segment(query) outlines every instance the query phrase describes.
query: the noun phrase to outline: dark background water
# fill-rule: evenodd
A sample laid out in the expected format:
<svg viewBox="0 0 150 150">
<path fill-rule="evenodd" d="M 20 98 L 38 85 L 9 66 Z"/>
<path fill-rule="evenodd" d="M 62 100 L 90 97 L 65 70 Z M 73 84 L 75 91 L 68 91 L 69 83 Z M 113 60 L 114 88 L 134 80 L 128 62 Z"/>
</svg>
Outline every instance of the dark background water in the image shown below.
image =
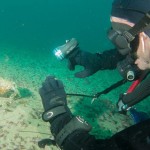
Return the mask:
<svg viewBox="0 0 150 150">
<path fill-rule="evenodd" d="M 43 47 L 47 51 L 64 42 L 64 40 L 74 37 L 78 39 L 80 43 L 81 47 L 87 50 L 94 51 L 101 51 L 107 48 L 110 43 L 108 42 L 106 34 L 107 30 L 110 25 L 109 17 L 110 17 L 111 6 L 112 0 L 107 1 L 105 0 L 93 0 L 95 1 L 87 0 L 41 0 L 0 0 L 0 44 L 11 45 L 24 48 L 28 48 L 33 51 L 38 47 L 38 51 L 43 51 Z"/>
</svg>

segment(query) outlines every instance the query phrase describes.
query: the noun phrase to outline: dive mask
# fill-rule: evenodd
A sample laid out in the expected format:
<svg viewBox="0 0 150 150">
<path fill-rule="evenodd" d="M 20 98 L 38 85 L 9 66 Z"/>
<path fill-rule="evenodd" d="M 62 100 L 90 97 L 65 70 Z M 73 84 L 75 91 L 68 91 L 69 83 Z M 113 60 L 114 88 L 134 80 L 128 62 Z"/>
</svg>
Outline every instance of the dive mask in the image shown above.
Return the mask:
<svg viewBox="0 0 150 150">
<path fill-rule="evenodd" d="M 127 31 L 131 28 L 131 27 L 125 24 L 120 23 L 112 22 L 112 29 L 111 27 L 108 31 L 108 37 L 117 48 L 117 49 L 121 55 L 126 55 L 133 51 L 131 44 L 132 42 L 135 43 L 135 42 L 133 42 L 135 38 L 135 37 L 131 35 L 133 34 L 129 34 L 131 33 Z M 138 47 L 138 42 L 137 44 L 136 42 L 137 45 L 136 47 Z"/>
</svg>

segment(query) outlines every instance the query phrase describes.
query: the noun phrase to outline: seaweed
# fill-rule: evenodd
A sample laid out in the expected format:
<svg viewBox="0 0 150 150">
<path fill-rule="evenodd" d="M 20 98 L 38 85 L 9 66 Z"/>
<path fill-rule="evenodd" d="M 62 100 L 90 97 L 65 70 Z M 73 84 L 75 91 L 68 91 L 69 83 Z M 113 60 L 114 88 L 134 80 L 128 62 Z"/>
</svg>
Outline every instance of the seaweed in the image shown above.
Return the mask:
<svg viewBox="0 0 150 150">
<path fill-rule="evenodd" d="M 19 95 L 20 93 L 20 98 L 23 98 L 32 96 L 33 94 L 30 90 L 26 88 L 18 87 Z"/>
</svg>

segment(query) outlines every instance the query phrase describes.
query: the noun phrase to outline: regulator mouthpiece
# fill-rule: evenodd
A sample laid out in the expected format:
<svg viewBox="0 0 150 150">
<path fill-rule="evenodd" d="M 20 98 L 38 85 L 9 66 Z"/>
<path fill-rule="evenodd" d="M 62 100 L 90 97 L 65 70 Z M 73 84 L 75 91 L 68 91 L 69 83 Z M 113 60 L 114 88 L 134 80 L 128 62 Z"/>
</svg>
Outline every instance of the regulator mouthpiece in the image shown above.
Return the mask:
<svg viewBox="0 0 150 150">
<path fill-rule="evenodd" d="M 127 73 L 127 80 L 129 81 L 133 81 L 135 78 L 135 74 L 133 70 L 129 70 Z"/>
</svg>

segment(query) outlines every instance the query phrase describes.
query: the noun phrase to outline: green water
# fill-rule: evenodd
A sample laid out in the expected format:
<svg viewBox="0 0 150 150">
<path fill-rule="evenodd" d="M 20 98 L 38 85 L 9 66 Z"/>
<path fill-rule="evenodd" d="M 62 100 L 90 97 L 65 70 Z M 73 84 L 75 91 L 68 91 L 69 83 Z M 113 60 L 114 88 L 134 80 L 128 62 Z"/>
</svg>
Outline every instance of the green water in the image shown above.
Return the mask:
<svg viewBox="0 0 150 150">
<path fill-rule="evenodd" d="M 33 93 L 33 97 L 28 98 L 25 92 L 23 94 L 26 99 L 23 99 L 27 108 L 33 108 L 41 113 L 44 110 L 40 104 L 41 102 L 38 92 L 38 90 L 47 75 L 54 75 L 63 81 L 67 93 L 78 93 L 92 95 L 103 90 L 115 82 L 116 82 L 122 78 L 116 70 L 108 71 L 100 71 L 92 76 L 84 79 L 78 79 L 74 77 L 75 71 L 69 71 L 67 68 L 67 61 L 65 60 L 60 62 L 53 55 L 52 50 L 56 47 L 64 43 L 66 39 L 74 37 L 79 41 L 81 49 L 94 53 L 95 52 L 101 52 L 107 49 L 107 50 L 113 47 L 109 40 L 107 38 L 107 30 L 110 26 L 110 19 L 109 21 L 112 0 L 107 1 L 105 0 L 95 0 L 94 2 L 90 0 L 46 0 L 1 0 L 0 5 L 0 76 L 7 80 L 15 82 L 17 86 L 26 89 L 28 89 L 29 93 Z M 114 130 L 116 121 L 112 116 L 112 112 L 115 112 L 115 104 L 117 101 L 120 93 L 124 93 L 131 83 L 128 83 L 112 91 L 106 95 L 103 95 L 91 105 L 91 99 L 80 97 L 69 97 L 68 100 L 69 106 L 73 112 L 75 114 L 83 116 L 85 119 L 91 123 L 93 127 L 92 134 L 99 138 L 105 138 L 120 130 Z M 148 97 L 145 101 L 137 105 L 139 110 L 145 110 L 146 112 L 150 112 L 150 108 L 146 105 L 150 100 Z M 15 102 L 17 107 L 22 106 L 22 98 Z M 119 122 L 120 116 L 118 116 L 118 125 L 122 130 L 121 122 Z M 38 131 L 42 132 L 45 126 L 43 124 L 42 128 L 38 127 Z M 39 123 L 43 120 L 33 120 L 30 121 Z M 77 70 L 81 70 L 83 67 L 77 67 Z M 0 120 L 6 119 L 3 115 Z M 108 129 L 111 125 L 111 123 L 114 128 Z M 113 120 L 108 123 L 105 120 Z M 104 117 L 99 119 L 99 115 Z M 98 125 L 103 123 L 102 127 Z M 108 124 L 108 127 L 103 127 L 107 125 Z"/>
<path fill-rule="evenodd" d="M 0 12 L 1 24 L 0 33 L 1 31 L 0 39 L 1 43 L 11 44 L 23 47 L 32 48 L 33 52 L 35 47 L 39 47 L 39 51 L 43 48 L 49 49 L 55 47 L 58 43 L 63 42 L 67 39 L 72 37 L 76 37 L 82 44 L 85 49 L 93 50 L 98 49 L 103 49 L 104 45 L 103 40 L 106 39 L 106 31 L 109 26 L 109 20 L 111 4 L 112 0 L 108 1 L 103 0 L 99 2 L 98 0 L 93 2 L 89 0 L 83 0 L 82 2 L 79 0 L 74 1 L 50 0 L 26 0 L 21 1 L 17 0 L 13 1 L 9 0 L 1 0 L 0 5 Z"/>
<path fill-rule="evenodd" d="M 111 8 L 111 1 L 108 2 L 104 0 L 100 2 L 97 0 L 93 2 L 89 0 L 85 0 L 81 2 L 80 0 L 75 1 L 49 0 L 26 0 L 21 1 L 17 0 L 13 1 L 9 0 L 2 0 L 0 3 L 0 16 L 1 20 L 0 31 L 0 48 L 1 70 L 1 76 L 9 79 L 14 81 L 18 83 L 24 81 L 27 86 L 36 86 L 37 89 L 43 80 L 48 74 L 53 74 L 62 77 L 61 79 L 65 79 L 66 77 L 71 78 L 74 80 L 79 80 L 79 82 L 83 82 L 83 80 L 75 79 L 72 72 L 68 71 L 66 61 L 61 62 L 57 61 L 53 55 L 52 50 L 56 47 L 65 42 L 65 40 L 74 37 L 79 41 L 81 49 L 92 52 L 100 52 L 113 47 L 107 38 L 107 30 L 110 26 L 110 22 L 109 20 Z"/>
</svg>

